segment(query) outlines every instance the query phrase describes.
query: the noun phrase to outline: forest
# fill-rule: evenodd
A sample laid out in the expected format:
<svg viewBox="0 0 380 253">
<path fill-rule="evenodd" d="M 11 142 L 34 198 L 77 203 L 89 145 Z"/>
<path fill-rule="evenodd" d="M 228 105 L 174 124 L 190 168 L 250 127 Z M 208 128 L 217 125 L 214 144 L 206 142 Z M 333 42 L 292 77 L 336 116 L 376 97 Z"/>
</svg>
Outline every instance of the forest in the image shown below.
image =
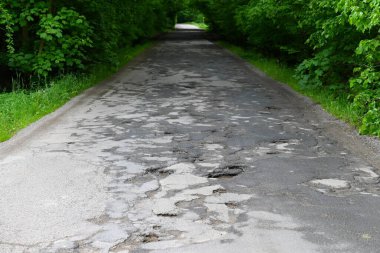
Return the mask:
<svg viewBox="0 0 380 253">
<path fill-rule="evenodd" d="M 342 97 L 350 103 L 358 116 L 356 124 L 362 134 L 372 134 L 380 136 L 380 0 L 286 0 L 282 1 L 274 0 L 237 0 L 233 1 L 215 0 L 195 0 L 194 4 L 203 12 L 212 30 L 222 35 L 225 39 L 237 44 L 253 48 L 265 55 L 275 58 L 296 69 L 296 76 L 302 86 L 306 89 L 330 89 L 337 99 Z"/>
<path fill-rule="evenodd" d="M 14 81 L 23 89 L 30 90 L 37 85 L 51 80 L 59 76 L 75 73 L 85 73 L 96 64 L 117 65 L 119 49 L 137 45 L 161 32 L 172 29 L 175 22 L 206 22 L 210 32 L 217 33 L 226 41 L 250 50 L 254 50 L 264 56 L 274 58 L 280 63 L 295 69 L 297 80 L 304 89 L 329 90 L 333 95 L 331 99 L 344 99 L 357 116 L 353 123 L 362 134 L 370 134 L 380 136 L 380 0 L 200 0 L 101 0 L 97 1 L 83 0 L 42 1 L 34 0 L 0 0 L 0 71 L 1 77 L 0 90 L 6 91 L 15 87 Z"/>
<path fill-rule="evenodd" d="M 118 0 L 110 1 L 106 0 L 94 1 L 86 0 L 64 1 L 50 0 L 46 1 L 34 0 L 0 0 L 1 48 L 0 63 L 4 72 L 7 68 L 11 71 L 16 72 L 24 78 L 46 77 L 83 69 L 94 63 L 99 62 L 114 64 L 117 49 L 133 45 L 143 38 L 148 38 L 161 31 L 173 26 L 176 9 L 175 1 L 153 0 Z"/>
</svg>

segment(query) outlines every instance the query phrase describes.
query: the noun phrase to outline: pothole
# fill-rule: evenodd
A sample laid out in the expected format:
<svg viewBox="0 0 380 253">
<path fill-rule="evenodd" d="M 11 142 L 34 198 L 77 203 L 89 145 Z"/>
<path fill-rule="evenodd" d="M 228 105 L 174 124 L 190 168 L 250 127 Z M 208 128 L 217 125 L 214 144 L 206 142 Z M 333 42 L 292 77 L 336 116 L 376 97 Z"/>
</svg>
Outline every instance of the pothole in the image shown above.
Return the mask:
<svg viewBox="0 0 380 253">
<path fill-rule="evenodd" d="M 156 216 L 165 217 L 175 217 L 179 215 L 175 213 L 160 213 L 155 215 L 158 215 Z"/>
<path fill-rule="evenodd" d="M 231 178 L 236 176 L 240 174 L 244 171 L 244 167 L 239 165 L 230 165 L 232 166 L 227 166 L 222 168 L 218 168 L 207 174 L 208 178 Z"/>
<path fill-rule="evenodd" d="M 238 208 L 238 203 L 236 202 L 228 202 L 224 204 L 229 208 L 234 209 Z"/>
<path fill-rule="evenodd" d="M 153 167 L 147 168 L 145 171 L 145 173 L 155 174 L 156 173 L 165 167 L 163 166 L 155 166 Z"/>
<path fill-rule="evenodd" d="M 269 151 L 267 152 L 266 153 L 266 154 L 271 155 L 276 155 L 281 153 L 278 151 Z"/>
<path fill-rule="evenodd" d="M 169 170 L 165 171 L 159 171 L 158 174 L 162 177 L 166 177 L 174 173 L 173 171 Z"/>
<path fill-rule="evenodd" d="M 152 174 L 159 175 L 161 177 L 166 177 L 174 173 L 174 171 L 170 170 L 164 170 L 165 167 L 163 166 L 155 166 L 157 167 L 152 167 L 145 170 L 145 173 L 148 174 Z"/>
<path fill-rule="evenodd" d="M 153 233 L 149 233 L 149 234 L 144 235 L 142 239 L 143 244 L 144 243 L 148 243 L 155 242 L 159 241 L 159 236 L 157 234 Z"/>
<path fill-rule="evenodd" d="M 216 194 L 226 193 L 228 191 L 226 189 L 220 188 L 215 190 L 214 189 L 213 193 Z"/>
<path fill-rule="evenodd" d="M 289 142 L 289 140 L 287 139 L 275 139 L 277 140 L 272 140 L 271 143 L 278 144 L 290 143 Z"/>
<path fill-rule="evenodd" d="M 273 106 L 268 106 L 266 107 L 265 108 L 265 109 L 270 110 L 280 110 L 280 108 Z"/>
<path fill-rule="evenodd" d="M 174 149 L 173 152 L 175 154 L 188 154 L 189 152 L 185 150 L 179 149 Z"/>
</svg>

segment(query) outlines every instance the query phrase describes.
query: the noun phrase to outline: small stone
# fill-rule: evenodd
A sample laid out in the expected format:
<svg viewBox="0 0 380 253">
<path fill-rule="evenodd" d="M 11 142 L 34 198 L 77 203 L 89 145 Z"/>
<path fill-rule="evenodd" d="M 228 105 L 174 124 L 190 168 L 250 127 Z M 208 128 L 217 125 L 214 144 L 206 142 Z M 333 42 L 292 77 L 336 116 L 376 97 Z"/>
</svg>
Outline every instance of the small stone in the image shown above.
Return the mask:
<svg viewBox="0 0 380 253">
<path fill-rule="evenodd" d="M 159 240 L 159 236 L 157 234 L 153 233 L 148 233 L 150 234 L 144 235 L 142 242 L 143 240 L 143 243 L 147 243 L 160 241 Z"/>
</svg>

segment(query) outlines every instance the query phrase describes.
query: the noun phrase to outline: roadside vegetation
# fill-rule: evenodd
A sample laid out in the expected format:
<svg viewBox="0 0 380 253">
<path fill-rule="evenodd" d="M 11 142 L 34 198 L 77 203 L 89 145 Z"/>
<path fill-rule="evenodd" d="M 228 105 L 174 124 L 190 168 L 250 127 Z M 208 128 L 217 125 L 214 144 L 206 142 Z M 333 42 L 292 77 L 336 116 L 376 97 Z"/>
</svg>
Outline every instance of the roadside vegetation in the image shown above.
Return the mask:
<svg viewBox="0 0 380 253">
<path fill-rule="evenodd" d="M 19 130 L 60 107 L 71 98 L 109 76 L 135 56 L 150 45 L 146 41 L 160 33 L 173 27 L 178 10 L 181 6 L 181 2 L 177 0 L 118 0 L 110 2 L 106 0 L 93 1 L 83 0 L 67 1 L 1 0 L 0 6 L 0 141 L 7 140 Z"/>
<path fill-rule="evenodd" d="M 116 72 L 123 66 L 139 54 L 152 45 L 152 43 L 143 43 L 140 45 L 119 50 L 117 59 L 118 65 L 106 65 L 100 64 L 93 66 L 91 72 L 84 74 L 67 74 L 45 83 L 43 87 L 41 82 L 36 84 L 35 88 L 25 89 L 15 89 L 14 91 L 0 94 L 0 142 L 7 140 L 21 129 L 36 121 L 42 117 L 54 111 L 79 94 L 86 89 L 95 85 Z"/>
<path fill-rule="evenodd" d="M 271 76 L 279 75 L 277 65 L 262 59 L 274 59 L 282 66 L 287 66 L 285 82 L 305 94 L 310 96 L 335 115 L 357 126 L 360 133 L 380 136 L 380 0 L 295 0 L 276 1 L 272 0 L 236 0 L 232 1 L 216 0 L 194 0 L 193 4 L 203 13 L 210 30 L 222 35 L 224 40 L 244 48 L 240 53 L 253 60 L 256 66 L 269 64 L 269 71 Z M 292 79 L 293 73 L 297 80 Z M 260 52 L 259 56 L 253 52 Z"/>
<path fill-rule="evenodd" d="M 205 22 L 205 17 L 202 12 L 198 9 L 197 9 L 192 0 L 182 0 L 181 3 L 180 8 L 177 14 L 176 22 L 179 23 L 183 23 L 190 24 L 196 26 L 201 29 L 206 30 L 208 29 L 208 25 Z"/>
<path fill-rule="evenodd" d="M 290 85 L 295 89 L 309 96 L 335 115 L 355 125 L 362 134 L 380 135 L 380 0 L 286 0 L 282 1 L 268 0 L 118 0 L 111 1 L 105 0 L 94 1 L 86 0 L 39 1 L 30 0 L 0 0 L 0 140 L 7 139 L 21 128 L 54 110 L 72 97 L 109 75 L 124 63 L 120 55 L 128 56 L 141 49 L 138 45 L 164 31 L 173 28 L 175 23 L 190 23 L 218 34 L 226 41 L 237 46 L 232 49 L 275 78 Z M 120 53 L 121 48 L 125 49 L 125 53 Z"/>
<path fill-rule="evenodd" d="M 357 127 L 360 127 L 360 114 L 351 102 L 347 98 L 347 94 L 343 93 L 340 94 L 330 89 L 321 89 L 317 87 L 306 87 L 300 84 L 299 80 L 296 77 L 296 70 L 288 65 L 281 63 L 275 58 L 267 57 L 257 52 L 253 49 L 247 49 L 225 42 L 219 42 L 218 44 L 244 59 L 265 73 L 272 78 L 278 81 L 288 85 L 294 90 L 302 94 L 311 98 L 314 102 L 319 104 L 334 116 Z"/>
</svg>

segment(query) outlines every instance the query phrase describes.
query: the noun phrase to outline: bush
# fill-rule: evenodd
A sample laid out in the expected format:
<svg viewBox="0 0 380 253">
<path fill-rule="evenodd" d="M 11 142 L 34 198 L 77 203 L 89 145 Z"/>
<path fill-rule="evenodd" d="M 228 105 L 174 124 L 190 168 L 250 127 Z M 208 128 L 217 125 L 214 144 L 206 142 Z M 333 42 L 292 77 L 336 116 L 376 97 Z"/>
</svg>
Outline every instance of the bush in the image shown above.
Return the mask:
<svg viewBox="0 0 380 253">
<path fill-rule="evenodd" d="M 237 0 L 233 1 L 215 0 L 194 0 L 195 4 L 202 10 L 211 29 L 222 34 L 226 39 L 247 47 L 252 47 L 267 56 L 274 57 L 280 61 L 292 65 L 296 65 L 297 76 L 304 88 L 313 89 L 317 88 L 330 90 L 336 93 L 336 97 L 342 97 L 342 94 L 346 94 L 347 102 L 352 104 L 361 113 L 360 118 L 359 128 L 362 133 L 380 135 L 380 111 L 379 97 L 380 93 L 380 5 L 379 0 L 292 0 L 277 1 L 273 0 Z"/>
<path fill-rule="evenodd" d="M 3 0 L 0 6 L 0 25 L 6 32 L 5 41 L 1 42 L 4 46 L 0 55 L 5 55 L 8 66 L 27 80 L 34 77 L 50 77 L 58 74 L 81 70 L 90 65 L 101 62 L 116 64 L 116 52 L 119 48 L 132 45 L 139 40 L 150 37 L 172 25 L 174 18 L 169 16 L 174 13 L 170 6 L 171 1 L 157 0 L 117 0 L 113 1 L 103 0 L 96 1 L 84 0 L 65 1 Z"/>
</svg>

